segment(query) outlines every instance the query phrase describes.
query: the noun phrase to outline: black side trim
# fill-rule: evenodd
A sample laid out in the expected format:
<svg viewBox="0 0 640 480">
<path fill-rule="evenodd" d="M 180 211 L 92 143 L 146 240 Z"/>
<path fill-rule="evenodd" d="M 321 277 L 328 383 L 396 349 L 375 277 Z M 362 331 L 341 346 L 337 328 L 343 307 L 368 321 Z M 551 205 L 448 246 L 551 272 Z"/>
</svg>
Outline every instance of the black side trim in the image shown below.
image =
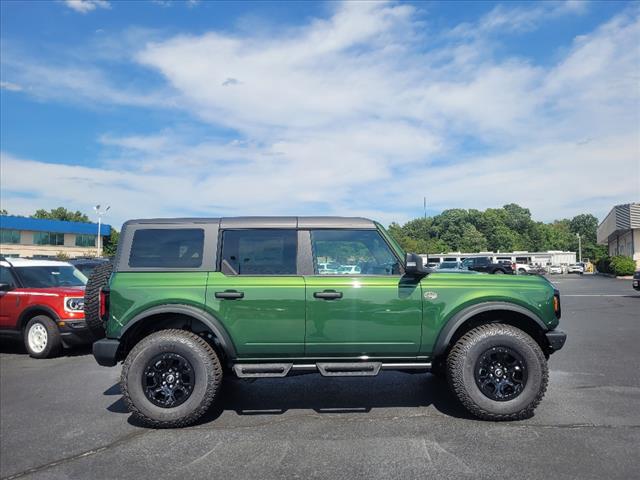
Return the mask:
<svg viewBox="0 0 640 480">
<path fill-rule="evenodd" d="M 235 347 L 231 338 L 224 327 L 219 320 L 206 312 L 193 306 L 181 304 L 169 304 L 151 308 L 139 314 L 129 321 L 120 333 L 119 338 L 122 339 L 126 334 L 130 330 L 136 326 L 145 319 L 153 315 L 170 313 L 179 314 L 190 316 L 204 323 L 214 334 L 217 338 L 222 348 L 229 359 L 235 359 L 237 355 Z"/>
<path fill-rule="evenodd" d="M 120 343 L 118 340 L 105 338 L 97 341 L 93 344 L 93 355 L 99 365 L 110 367 L 115 366 L 117 362 L 117 356 Z"/>
<path fill-rule="evenodd" d="M 506 310 L 516 312 L 524 315 L 528 317 L 532 320 L 544 331 L 548 330 L 548 327 L 539 317 L 529 310 L 518 305 L 506 302 L 485 302 L 473 305 L 459 312 L 447 321 L 446 325 L 442 328 L 435 344 L 432 354 L 433 357 L 443 354 L 446 350 L 455 332 L 465 321 L 478 314 L 489 311 L 498 310 Z"/>
</svg>

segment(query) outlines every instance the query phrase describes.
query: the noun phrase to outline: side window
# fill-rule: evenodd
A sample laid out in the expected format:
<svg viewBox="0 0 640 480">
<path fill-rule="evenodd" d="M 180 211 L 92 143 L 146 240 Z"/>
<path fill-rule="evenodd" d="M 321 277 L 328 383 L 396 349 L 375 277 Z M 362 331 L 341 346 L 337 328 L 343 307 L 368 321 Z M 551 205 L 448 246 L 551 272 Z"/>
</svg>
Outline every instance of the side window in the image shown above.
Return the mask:
<svg viewBox="0 0 640 480">
<path fill-rule="evenodd" d="M 4 284 L 8 284 L 12 286 L 14 289 L 17 285 L 12 273 L 11 272 L 9 268 L 2 266 L 0 266 L 0 283 Z"/>
<path fill-rule="evenodd" d="M 137 229 L 134 234 L 129 259 L 129 266 L 143 268 L 199 268 L 202 264 L 204 237 L 204 229 Z"/>
<path fill-rule="evenodd" d="M 238 275 L 297 275 L 297 231 L 284 229 L 249 229 L 247 230 L 225 230 L 222 234 L 221 270 L 225 274 Z"/>
<path fill-rule="evenodd" d="M 395 275 L 400 274 L 400 263 L 384 240 L 376 230 L 345 230 L 311 230 L 311 236 L 315 273 L 319 275 Z"/>
</svg>

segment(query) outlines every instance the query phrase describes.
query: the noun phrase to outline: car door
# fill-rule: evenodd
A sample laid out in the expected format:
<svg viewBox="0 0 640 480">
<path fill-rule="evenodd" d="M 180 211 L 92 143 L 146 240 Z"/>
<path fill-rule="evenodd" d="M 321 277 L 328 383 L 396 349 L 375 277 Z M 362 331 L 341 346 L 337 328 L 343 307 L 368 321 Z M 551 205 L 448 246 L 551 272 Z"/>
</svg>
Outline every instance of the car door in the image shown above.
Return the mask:
<svg viewBox="0 0 640 480">
<path fill-rule="evenodd" d="M 474 258 L 468 258 L 462 261 L 462 263 L 463 267 L 469 270 L 478 271 L 478 267 L 479 268 L 476 264 L 476 259 Z"/>
<path fill-rule="evenodd" d="M 303 356 L 304 352 L 305 320 L 305 285 L 303 276 L 297 274 L 297 230 L 293 229 L 223 229 L 220 233 L 219 271 L 209 273 L 207 284 L 206 307 L 219 318 L 231 336 L 239 357 L 250 358 Z"/>
<path fill-rule="evenodd" d="M 22 297 L 19 291 L 16 290 L 18 286 L 16 279 L 9 268 L 5 266 L 0 266 L 0 283 L 11 285 L 11 291 L 5 292 L 0 292 L 0 328 L 5 329 L 12 329 L 17 327 L 17 321 L 21 308 Z"/>
<path fill-rule="evenodd" d="M 402 263 L 377 230 L 319 229 L 309 231 L 314 273 L 305 276 L 306 288 L 306 332 L 305 351 L 307 356 L 373 356 L 384 357 L 416 355 L 420 348 L 422 315 L 421 288 L 418 280 L 405 278 L 401 275 Z M 329 263 L 341 265 L 355 265 L 360 273 L 330 273 L 318 268 L 318 263 Z"/>
</svg>

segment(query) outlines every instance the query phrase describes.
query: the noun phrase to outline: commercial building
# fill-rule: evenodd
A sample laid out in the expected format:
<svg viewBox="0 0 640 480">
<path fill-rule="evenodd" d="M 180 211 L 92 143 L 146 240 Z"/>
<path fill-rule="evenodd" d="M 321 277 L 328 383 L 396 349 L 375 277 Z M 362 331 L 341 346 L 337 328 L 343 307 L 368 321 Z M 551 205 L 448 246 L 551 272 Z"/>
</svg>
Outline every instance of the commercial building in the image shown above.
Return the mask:
<svg viewBox="0 0 640 480">
<path fill-rule="evenodd" d="M 42 258 L 53 258 L 63 254 L 71 258 L 98 255 L 98 248 L 111 233 L 111 226 L 103 223 L 100 227 L 101 244 L 97 241 L 98 233 L 98 224 L 41 219 L 2 215 L 0 219 L 0 254 L 7 257 Z"/>
<path fill-rule="evenodd" d="M 639 268 L 640 266 L 640 203 L 628 203 L 630 204 L 615 205 L 598 227 L 597 232 L 597 243 L 609 246 L 608 247 L 609 256 L 623 255 L 633 258 Z"/>
<path fill-rule="evenodd" d="M 454 252 L 438 254 L 433 254 L 423 255 L 431 262 L 440 263 L 444 261 L 461 261 L 467 258 L 484 257 L 490 257 L 494 263 L 500 260 L 507 260 L 519 264 L 532 264 L 542 266 L 558 265 L 565 266 L 576 263 L 576 252 L 562 251 L 550 250 L 552 251 L 540 252 L 517 251 L 513 252 L 486 252 L 470 253 Z"/>
</svg>

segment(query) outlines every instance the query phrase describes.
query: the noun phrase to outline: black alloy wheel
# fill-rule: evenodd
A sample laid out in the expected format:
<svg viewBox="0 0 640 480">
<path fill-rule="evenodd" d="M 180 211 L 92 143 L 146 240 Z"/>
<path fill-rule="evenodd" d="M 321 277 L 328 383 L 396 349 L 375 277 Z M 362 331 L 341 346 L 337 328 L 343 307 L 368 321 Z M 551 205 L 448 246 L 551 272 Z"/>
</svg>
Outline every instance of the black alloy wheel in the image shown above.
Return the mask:
<svg viewBox="0 0 640 480">
<path fill-rule="evenodd" d="M 527 373 L 526 364 L 522 356 L 512 349 L 504 346 L 496 346 L 488 349 L 483 353 L 477 361 L 474 371 L 474 377 L 480 391 L 487 397 L 492 400 L 499 401 L 507 401 L 516 398 L 524 389 L 527 379 Z"/>
<path fill-rule="evenodd" d="M 146 365 L 142 379 L 144 393 L 148 400 L 159 407 L 168 408 L 173 408 L 185 402 L 190 396 L 193 391 L 195 383 L 195 376 L 193 368 L 189 361 L 180 355 L 175 353 L 163 353 L 152 358 Z"/>
</svg>

